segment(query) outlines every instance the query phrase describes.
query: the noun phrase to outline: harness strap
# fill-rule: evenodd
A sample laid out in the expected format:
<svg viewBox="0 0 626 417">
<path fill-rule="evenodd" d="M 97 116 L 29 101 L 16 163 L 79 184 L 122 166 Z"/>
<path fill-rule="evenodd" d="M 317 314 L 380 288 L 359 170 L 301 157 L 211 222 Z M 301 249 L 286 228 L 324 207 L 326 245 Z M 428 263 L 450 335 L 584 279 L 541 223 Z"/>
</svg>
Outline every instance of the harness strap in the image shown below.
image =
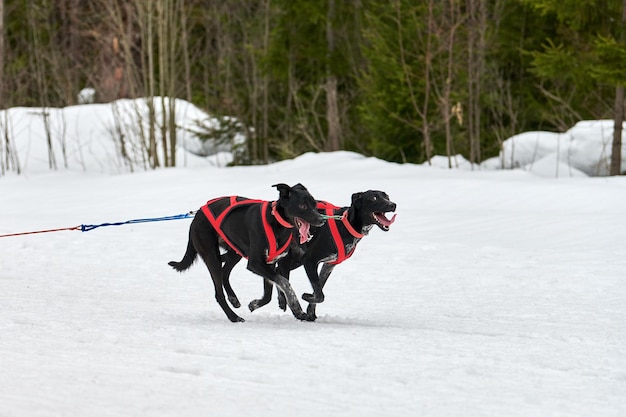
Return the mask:
<svg viewBox="0 0 626 417">
<path fill-rule="evenodd" d="M 262 204 L 261 211 L 264 228 L 268 243 L 267 263 L 272 263 L 276 258 L 287 250 L 291 242 L 293 236 L 290 232 L 289 237 L 285 243 L 281 248 L 277 248 L 278 244 L 274 232 L 267 219 L 267 213 L 269 202 L 265 201 Z M 275 201 L 272 205 L 272 210 L 271 214 L 275 216 L 278 222 L 282 225 L 287 224 L 289 228 L 294 227 L 285 221 L 278 213 L 275 209 L 276 203 Z"/>
<path fill-rule="evenodd" d="M 327 222 L 334 242 L 337 249 L 337 260 L 328 263 L 335 265 L 340 263 L 352 256 L 356 248 L 356 245 L 351 249 L 349 253 L 346 253 L 344 243 L 339 232 L 337 224 L 333 216 L 335 210 L 340 208 L 327 202 L 318 202 L 317 207 L 319 209 L 323 209 L 329 217 L 328 217 Z M 352 225 L 349 222 L 347 218 L 348 210 L 345 210 L 341 217 L 341 221 L 344 226 L 352 236 L 359 239 L 365 236 L 364 235 L 356 231 Z"/>
<path fill-rule="evenodd" d="M 207 202 L 201 209 L 213 227 L 228 246 L 241 256 L 248 259 L 241 249 L 234 244 L 223 231 L 221 225 L 228 214 L 236 207 L 247 205 L 261 203 L 261 216 L 264 230 L 268 244 L 267 263 L 273 263 L 275 259 L 287 250 L 292 239 L 291 233 L 286 243 L 279 248 L 274 231 L 269 222 L 267 217 L 269 202 L 263 200 L 243 199 L 238 201 L 239 196 L 231 196 L 229 197 L 218 197 Z M 229 199 L 229 205 L 216 217 L 212 211 L 210 205 L 225 198 Z M 293 227 L 291 224 L 287 223 L 274 208 L 271 213 L 276 218 L 279 223 L 285 227 Z"/>
<path fill-rule="evenodd" d="M 350 234 L 356 238 L 360 239 L 364 237 L 364 234 L 357 232 L 354 228 L 349 222 L 347 218 L 348 212 L 348 210 L 345 210 L 341 218 L 341 220 L 343 224 L 346 228 Z"/>
<path fill-rule="evenodd" d="M 231 209 L 237 205 L 236 196 L 230 196 L 230 205 L 216 218 L 210 208 L 210 205 L 215 202 L 223 198 L 216 198 L 209 201 L 203 206 L 201 208 L 206 217 L 209 221 L 213 227 L 228 246 L 234 250 L 237 254 L 247 259 L 247 257 L 227 236 L 223 231 L 221 227 L 221 224 L 226 216 L 231 210 Z"/>
<path fill-rule="evenodd" d="M 276 219 L 279 223 L 282 226 L 286 228 L 293 228 L 294 226 L 285 220 L 280 214 L 277 209 L 277 201 L 273 201 L 272 204 L 272 209 L 271 213 Z"/>
</svg>

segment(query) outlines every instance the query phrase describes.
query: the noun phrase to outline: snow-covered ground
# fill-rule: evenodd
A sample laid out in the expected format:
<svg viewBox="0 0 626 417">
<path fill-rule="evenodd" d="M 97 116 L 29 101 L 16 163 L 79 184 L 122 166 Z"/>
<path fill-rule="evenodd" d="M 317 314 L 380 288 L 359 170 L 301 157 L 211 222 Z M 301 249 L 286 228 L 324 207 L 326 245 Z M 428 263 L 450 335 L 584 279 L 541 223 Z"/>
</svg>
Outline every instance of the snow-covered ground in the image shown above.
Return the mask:
<svg viewBox="0 0 626 417">
<path fill-rule="evenodd" d="M 178 214 L 199 208 L 210 197 L 234 194 L 274 200 L 274 182 L 304 183 L 315 197 L 345 206 L 354 191 L 384 189 L 398 205 L 398 217 L 388 233 L 373 228 L 350 259 L 336 268 L 326 288 L 326 301 L 318 306 L 317 322 L 299 322 L 272 303 L 252 314 L 243 307 L 238 312 L 247 322 L 230 323 L 214 300 L 212 283 L 202 262 L 181 275 L 166 264 L 183 256 L 190 220 L 182 220 L 100 228 L 89 232 L 69 231 L 0 238 L 0 416 L 304 416 L 626 416 L 626 220 L 626 177 L 544 179 L 524 171 L 464 171 L 395 164 L 346 152 L 313 154 L 265 166 L 222 168 L 206 165 L 111 176 L 92 172 L 65 171 L 0 177 L 0 234 Z M 246 270 L 243 263 L 234 269 L 232 284 L 244 304 L 262 293 L 261 279 Z M 310 291 L 301 269 L 292 274 L 296 294 Z"/>
<path fill-rule="evenodd" d="M 211 128 L 218 122 L 191 104 L 177 100 L 178 168 L 145 172 L 144 145 L 146 102 L 124 100 L 110 104 L 79 105 L 61 109 L 11 109 L 0 112 L 0 126 L 13 140 L 0 149 L 0 235 L 180 214 L 195 210 L 212 197 L 234 194 L 275 200 L 275 182 L 304 183 L 315 197 L 346 206 L 353 191 L 384 189 L 398 205 L 398 218 L 387 234 L 376 228 L 360 244 L 352 258 L 334 269 L 315 323 L 299 322 L 272 303 L 253 313 L 239 309 L 246 323 L 230 323 L 214 300 L 213 285 L 201 261 L 184 274 L 175 273 L 166 263 L 183 257 L 190 219 L 99 228 L 84 234 L 76 230 L 0 238 L 0 417 L 35 416 L 337 416 L 626 416 L 626 264 L 625 177 L 588 178 L 605 174 L 613 125 L 606 121 L 582 121 L 566 133 L 526 132 L 504 141 L 502 155 L 475 168 L 458 156 L 453 163 L 461 169 L 447 170 L 448 158 L 434 158 L 433 167 L 390 163 L 347 152 L 312 154 L 265 166 L 222 168 L 232 157 L 223 152 L 206 159 L 195 155 L 220 150 L 199 141 L 193 132 L 198 121 Z M 244 306 L 263 292 L 261 279 L 246 270 L 243 261 L 233 272 L 232 283 Z M 297 270 L 291 279 L 298 294 L 311 291 L 303 270 Z M 123 136 L 126 159 L 120 153 Z"/>
</svg>

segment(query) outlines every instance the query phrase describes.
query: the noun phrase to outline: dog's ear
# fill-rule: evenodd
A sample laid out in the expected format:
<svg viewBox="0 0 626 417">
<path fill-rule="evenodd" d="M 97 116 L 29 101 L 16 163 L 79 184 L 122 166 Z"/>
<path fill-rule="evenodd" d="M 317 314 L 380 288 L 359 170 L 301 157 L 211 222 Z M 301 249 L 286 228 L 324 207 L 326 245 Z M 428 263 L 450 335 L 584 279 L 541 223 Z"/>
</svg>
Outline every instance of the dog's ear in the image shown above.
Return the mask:
<svg viewBox="0 0 626 417">
<path fill-rule="evenodd" d="M 280 198 L 288 198 L 290 195 L 291 188 L 289 185 L 282 183 L 278 183 L 280 184 L 275 184 L 271 186 L 277 188 L 279 192 Z"/>
<path fill-rule="evenodd" d="M 352 202 L 352 206 L 357 207 L 355 208 L 360 208 L 361 206 L 362 197 L 363 193 L 362 192 L 359 192 L 352 194 L 351 200 Z"/>
</svg>

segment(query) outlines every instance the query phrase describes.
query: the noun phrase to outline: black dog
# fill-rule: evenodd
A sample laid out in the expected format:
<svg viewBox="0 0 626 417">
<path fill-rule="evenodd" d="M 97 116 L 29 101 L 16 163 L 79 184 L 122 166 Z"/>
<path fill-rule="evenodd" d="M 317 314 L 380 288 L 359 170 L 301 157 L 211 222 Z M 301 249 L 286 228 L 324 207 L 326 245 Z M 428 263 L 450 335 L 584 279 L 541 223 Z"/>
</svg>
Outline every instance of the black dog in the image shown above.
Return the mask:
<svg viewBox="0 0 626 417">
<path fill-rule="evenodd" d="M 329 277 L 335 266 L 351 256 L 357 244 L 375 224 L 383 231 L 388 231 L 391 225 L 395 220 L 396 214 L 389 220 L 384 214 L 388 212 L 395 212 L 396 204 L 391 201 L 386 193 L 381 191 L 370 190 L 352 194 L 352 202 L 350 207 L 337 207 L 325 202 L 318 202 L 318 210 L 328 216 L 340 217 L 340 219 L 329 218 L 324 226 L 314 229 L 312 239 L 300 249 L 294 248 L 287 256 L 280 260 L 278 269 L 281 276 L 289 278 L 289 271 L 303 265 L 313 289 L 313 294 L 304 294 L 303 299 L 309 303 L 307 310 L 308 319 L 312 321 L 316 318 L 315 309 L 317 303 L 323 302 L 324 296 L 322 289 Z M 270 283 L 264 282 L 264 294 L 261 299 L 253 300 L 249 305 L 251 312 L 271 301 L 272 287 Z M 285 311 L 285 296 L 279 292 L 279 306 Z M 319 274 L 317 270 L 320 263 L 324 263 Z"/>
<path fill-rule="evenodd" d="M 316 203 L 305 187 L 300 184 L 290 187 L 285 184 L 276 184 L 280 198 L 275 202 L 252 200 L 237 196 L 217 198 L 208 202 L 195 216 L 190 226 L 189 237 L 186 253 L 180 262 L 168 262 L 171 267 L 180 272 L 189 268 L 199 254 L 209 269 L 215 288 L 215 298 L 231 322 L 245 321 L 232 311 L 226 302 L 223 289 L 227 292 L 232 305 L 237 308 L 240 304 L 228 281 L 228 276 L 233 267 L 243 256 L 248 259 L 247 269 L 277 285 L 285 296 L 288 304 L 296 318 L 305 320 L 309 317 L 304 313 L 288 280 L 277 273 L 276 263 L 279 258 L 286 255 L 292 245 L 292 228 L 296 228 L 301 244 L 309 239 L 309 226 L 318 227 L 324 225 L 324 219 L 316 209 Z M 224 255 L 220 255 L 220 248 L 227 251 Z"/>
</svg>

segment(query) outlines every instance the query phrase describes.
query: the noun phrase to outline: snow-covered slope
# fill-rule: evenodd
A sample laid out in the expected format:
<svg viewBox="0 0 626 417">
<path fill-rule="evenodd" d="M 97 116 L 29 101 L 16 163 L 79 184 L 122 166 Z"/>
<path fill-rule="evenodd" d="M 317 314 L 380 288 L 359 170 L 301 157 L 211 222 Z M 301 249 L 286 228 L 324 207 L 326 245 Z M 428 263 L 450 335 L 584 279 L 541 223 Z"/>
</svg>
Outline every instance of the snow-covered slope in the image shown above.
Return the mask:
<svg viewBox="0 0 626 417">
<path fill-rule="evenodd" d="M 398 205 L 398 218 L 388 233 L 373 229 L 349 260 L 334 269 L 315 323 L 299 322 L 272 303 L 256 312 L 238 311 L 247 322 L 231 324 L 216 303 L 207 269 L 200 261 L 184 274 L 175 273 L 166 262 L 180 259 L 185 249 L 189 220 L 100 228 L 90 232 L 66 231 L 0 239 L 0 416 L 320 416 L 622 416 L 626 414 L 626 300 L 623 208 L 626 202 L 625 178 L 578 178 L 544 179 L 522 171 L 450 171 L 412 165 L 398 165 L 345 152 L 309 155 L 267 166 L 222 168 L 200 166 L 112 176 L 63 172 L 0 178 L 0 234 L 177 214 L 196 209 L 211 197 L 234 194 L 274 200 L 274 182 L 304 183 L 315 197 L 347 206 L 352 192 L 382 188 Z M 243 261 L 233 272 L 232 284 L 244 304 L 262 294 L 261 279 L 246 270 Z M 302 269 L 291 278 L 298 295 L 310 289 Z"/>
</svg>

